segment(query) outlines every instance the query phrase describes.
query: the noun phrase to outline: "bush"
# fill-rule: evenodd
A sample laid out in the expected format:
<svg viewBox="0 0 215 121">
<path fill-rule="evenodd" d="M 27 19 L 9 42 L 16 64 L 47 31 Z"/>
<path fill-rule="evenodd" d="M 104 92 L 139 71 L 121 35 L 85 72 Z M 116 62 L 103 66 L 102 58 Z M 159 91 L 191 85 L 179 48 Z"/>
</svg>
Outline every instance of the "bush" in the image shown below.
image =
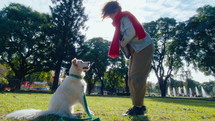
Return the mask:
<svg viewBox="0 0 215 121">
<path fill-rule="evenodd" d="M 4 91 L 4 89 L 8 84 L 8 80 L 4 78 L 1 78 L 0 81 L 0 91 Z"/>
<path fill-rule="evenodd" d="M 7 79 L 3 78 L 1 79 L 0 80 L 0 84 L 7 85 L 9 83 Z"/>
<path fill-rule="evenodd" d="M 7 74 L 9 70 L 10 69 L 0 64 L 0 79 L 4 78 Z"/>
</svg>

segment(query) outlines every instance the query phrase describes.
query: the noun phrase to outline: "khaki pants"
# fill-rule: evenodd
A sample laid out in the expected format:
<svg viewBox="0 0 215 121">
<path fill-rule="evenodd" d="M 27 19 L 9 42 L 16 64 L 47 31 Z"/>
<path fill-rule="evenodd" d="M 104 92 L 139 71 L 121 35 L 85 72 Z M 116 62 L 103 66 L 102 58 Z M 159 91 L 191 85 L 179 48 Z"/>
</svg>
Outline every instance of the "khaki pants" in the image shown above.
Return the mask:
<svg viewBox="0 0 215 121">
<path fill-rule="evenodd" d="M 133 49 L 130 47 L 131 56 L 130 59 L 128 75 L 128 84 L 130 91 L 132 102 L 134 106 L 143 106 L 144 102 L 144 99 L 146 87 L 146 81 L 151 68 L 151 63 L 153 55 L 153 48 L 154 48 L 153 44 L 151 44 L 139 52 L 137 53 L 135 53 Z"/>
</svg>

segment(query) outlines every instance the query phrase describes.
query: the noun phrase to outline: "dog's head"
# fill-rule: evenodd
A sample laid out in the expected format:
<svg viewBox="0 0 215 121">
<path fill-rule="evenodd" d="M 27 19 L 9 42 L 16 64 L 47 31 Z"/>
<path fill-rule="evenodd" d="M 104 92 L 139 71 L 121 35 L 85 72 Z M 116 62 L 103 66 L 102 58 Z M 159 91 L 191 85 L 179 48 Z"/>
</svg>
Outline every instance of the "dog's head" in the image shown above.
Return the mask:
<svg viewBox="0 0 215 121">
<path fill-rule="evenodd" d="M 79 70 L 86 71 L 88 71 L 90 68 L 90 62 L 85 62 L 79 59 L 74 58 L 72 61 L 72 65 Z"/>
</svg>

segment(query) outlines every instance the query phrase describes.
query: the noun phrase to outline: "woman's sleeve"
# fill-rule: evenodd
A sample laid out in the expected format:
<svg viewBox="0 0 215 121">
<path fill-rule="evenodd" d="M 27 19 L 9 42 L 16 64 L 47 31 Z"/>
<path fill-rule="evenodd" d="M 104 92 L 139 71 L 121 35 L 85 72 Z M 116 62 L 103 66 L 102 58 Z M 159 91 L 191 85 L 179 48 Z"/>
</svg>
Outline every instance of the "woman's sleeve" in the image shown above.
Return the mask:
<svg viewBox="0 0 215 121">
<path fill-rule="evenodd" d="M 121 26 L 122 40 L 120 42 L 121 46 L 124 47 L 131 41 L 132 41 L 133 37 L 134 39 L 136 35 L 136 33 L 132 24 L 128 17 L 124 17 L 123 19 L 122 17 Z"/>
</svg>

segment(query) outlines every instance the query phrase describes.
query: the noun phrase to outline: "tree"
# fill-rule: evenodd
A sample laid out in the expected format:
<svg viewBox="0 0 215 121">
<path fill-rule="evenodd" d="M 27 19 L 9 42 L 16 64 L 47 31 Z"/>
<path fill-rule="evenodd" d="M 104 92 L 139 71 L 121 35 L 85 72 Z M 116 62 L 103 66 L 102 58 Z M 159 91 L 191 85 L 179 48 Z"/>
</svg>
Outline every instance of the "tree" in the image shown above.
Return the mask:
<svg viewBox="0 0 215 121">
<path fill-rule="evenodd" d="M 187 79 L 186 81 L 187 85 L 186 83 L 188 90 L 190 88 L 194 90 L 196 88 L 194 87 L 198 87 L 200 84 L 200 83 L 196 81 L 191 79 Z"/>
<path fill-rule="evenodd" d="M 117 67 L 118 66 L 120 74 L 120 77 L 123 81 L 124 79 L 125 89 L 126 93 L 129 94 L 130 92 L 129 93 L 128 80 L 128 61 L 125 56 L 124 57 L 122 51 L 120 55 L 121 55 L 121 56 L 117 58 L 118 63 Z"/>
<path fill-rule="evenodd" d="M 189 40 L 187 43 L 188 48 L 187 49 L 187 53 L 185 57 L 185 58 L 188 63 L 192 63 L 194 66 L 207 75 L 211 75 L 215 76 L 215 48 L 215 25 L 215 7 L 214 7 L 207 5 L 203 7 L 197 9 L 197 14 L 189 19 L 187 22 L 186 30 L 188 33 Z"/>
<path fill-rule="evenodd" d="M 108 55 L 107 57 L 109 43 L 108 41 L 103 39 L 104 38 L 93 38 L 85 42 L 82 48 L 80 55 L 84 61 L 85 60 L 89 61 L 92 63 L 93 63 L 90 70 L 87 73 L 86 80 L 88 84 L 88 93 L 90 94 L 92 89 L 97 81 L 101 83 L 101 93 L 103 96 L 104 82 L 104 73 L 106 72 L 107 68 L 108 64 L 109 66 Z"/>
<path fill-rule="evenodd" d="M 120 75 L 122 74 L 118 72 L 120 72 L 119 69 L 115 68 L 116 69 L 112 69 L 108 71 L 105 75 L 105 81 L 107 82 L 105 88 L 106 86 L 106 90 L 107 90 L 112 94 L 116 93 L 118 88 L 121 86 L 122 86 L 122 79 Z"/>
<path fill-rule="evenodd" d="M 0 64 L 0 79 L 5 77 L 6 75 L 9 70 L 8 68 Z"/>
<path fill-rule="evenodd" d="M 27 77 L 30 82 L 36 81 L 39 82 L 49 82 L 51 80 L 52 76 L 51 72 L 37 72 L 32 74 L 27 76 L 26 79 Z"/>
<path fill-rule="evenodd" d="M 122 52 L 121 50 L 120 56 L 117 58 L 113 59 L 109 58 L 110 64 L 108 66 L 107 75 L 105 76 L 106 78 L 107 84 L 108 82 L 107 87 L 112 89 L 109 89 L 114 92 L 120 87 L 118 86 L 125 86 L 125 90 L 127 94 L 129 94 L 128 79 L 128 62 Z"/>
<path fill-rule="evenodd" d="M 173 71 L 178 69 L 182 66 L 182 62 L 180 60 L 179 62 L 180 58 L 174 51 L 174 48 L 172 48 L 173 44 L 172 46 L 174 40 L 173 39 L 175 35 L 175 29 L 177 24 L 175 19 L 167 18 L 161 18 L 156 21 L 153 21 L 144 25 L 144 27 L 150 34 L 153 37 L 154 43 L 155 48 L 154 53 L 152 64 L 152 68 L 154 71 L 159 83 L 159 85 L 161 92 L 161 96 L 164 97 L 166 96 L 167 86 L 167 82 L 171 75 Z"/>
<path fill-rule="evenodd" d="M 108 68 L 107 72 L 105 76 L 105 79 L 107 83 L 106 86 L 107 90 L 108 90 L 113 94 L 114 92 L 115 94 L 118 88 L 119 90 L 119 87 L 125 86 L 125 89 L 126 93 L 129 93 L 128 86 L 128 77 L 127 73 L 128 71 L 127 64 L 125 58 L 121 52 L 121 56 L 116 59 L 111 59 L 110 64 L 108 67 L 109 69 Z"/>
<path fill-rule="evenodd" d="M 60 71 L 61 67 L 70 62 L 72 58 L 76 57 L 77 55 L 76 50 L 77 52 L 78 47 L 83 43 L 84 39 L 84 35 L 82 35 L 81 30 L 85 30 L 85 26 L 84 23 L 87 19 L 87 17 L 84 13 L 84 8 L 82 2 L 84 0 L 52 0 L 52 3 L 55 5 L 49 8 L 51 8 L 52 20 L 51 22 L 52 26 L 52 40 L 55 44 L 54 45 L 53 54 L 52 56 L 55 61 L 54 66 L 55 66 L 54 70 L 55 70 L 54 82 L 53 83 L 52 90 L 56 90 L 58 86 L 58 83 Z"/>
<path fill-rule="evenodd" d="M 42 14 L 32 10 L 31 8 L 24 6 L 20 4 L 11 3 L 9 6 L 0 11 L 0 62 L 8 65 L 14 73 L 16 78 L 22 81 L 25 80 L 25 76 L 33 73 L 41 71 L 41 70 L 46 71 L 50 70 L 51 65 L 49 60 L 49 55 L 51 48 L 51 42 L 46 34 L 49 27 L 49 20 L 50 16 L 46 14 Z"/>
<path fill-rule="evenodd" d="M 208 81 L 210 82 L 205 82 L 200 85 L 205 89 L 205 90 L 208 94 L 213 95 L 214 93 L 213 94 L 213 89 L 215 86 L 215 81 Z"/>
<path fill-rule="evenodd" d="M 8 84 L 8 80 L 4 78 L 9 70 L 8 68 L 0 64 L 0 91 L 3 91 L 7 84 Z"/>
<path fill-rule="evenodd" d="M 152 87 L 153 83 L 149 81 L 147 81 L 146 85 L 146 89 L 149 95 L 149 97 L 152 92 Z"/>
<path fill-rule="evenodd" d="M 172 78 L 170 78 L 169 81 L 169 86 L 173 88 L 173 87 L 177 88 L 175 87 L 183 87 L 184 83 L 183 85 L 183 81 L 179 81 Z"/>
</svg>

